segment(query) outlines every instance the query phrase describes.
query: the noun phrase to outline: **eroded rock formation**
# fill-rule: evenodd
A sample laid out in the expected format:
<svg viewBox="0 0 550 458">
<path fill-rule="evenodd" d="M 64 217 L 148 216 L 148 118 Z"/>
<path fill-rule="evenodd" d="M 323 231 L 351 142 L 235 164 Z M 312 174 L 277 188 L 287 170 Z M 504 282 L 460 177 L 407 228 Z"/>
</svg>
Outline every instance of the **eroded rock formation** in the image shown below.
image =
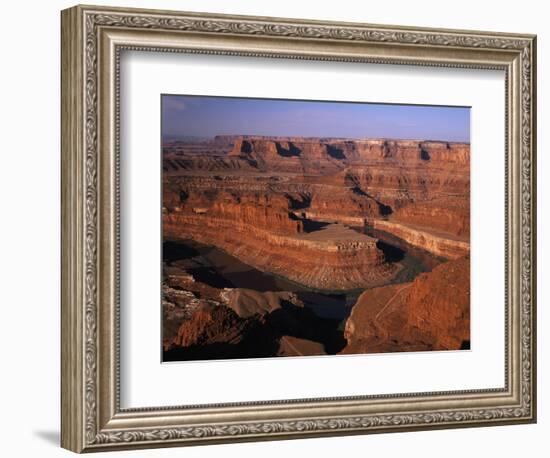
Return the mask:
<svg viewBox="0 0 550 458">
<path fill-rule="evenodd" d="M 189 238 L 219 247 L 252 266 L 314 288 L 330 290 L 347 289 L 374 286 L 390 279 L 398 270 L 397 266 L 386 263 L 382 252 L 377 246 L 377 240 L 339 224 L 316 225 L 311 222 L 298 219 L 287 209 L 277 206 L 278 199 L 255 199 L 242 196 L 218 201 L 210 207 L 185 207 L 181 210 L 165 213 L 163 220 L 164 238 L 183 239 Z M 310 226 L 314 226 L 316 230 L 305 230 Z"/>
<path fill-rule="evenodd" d="M 364 291 L 355 304 L 346 323 L 347 353 L 459 348 L 469 340 L 466 296 L 461 294 L 469 288 L 468 260 L 470 227 L 470 144 L 430 141 L 246 136 L 219 136 L 209 141 L 168 141 L 163 148 L 163 240 L 179 243 L 188 239 L 223 250 L 257 271 L 294 282 L 302 287 L 333 293 L 354 290 Z M 182 260 L 165 262 L 163 292 L 163 343 L 168 359 L 184 359 L 336 353 L 345 345 L 339 339 L 338 322 L 320 319 L 312 311 L 311 304 L 291 291 L 258 291 L 208 281 L 209 266 Z M 434 256 L 428 267 L 412 269 L 414 276 L 446 260 L 450 260 L 410 281 L 403 276 L 405 247 L 393 248 L 375 233 L 375 229 Z"/>
<path fill-rule="evenodd" d="M 435 268 L 432 272 L 419 275 L 413 282 L 386 286 L 365 291 L 358 299 L 345 326 L 345 337 L 348 343 L 341 353 L 371 353 L 399 351 L 450 350 L 469 348 L 470 338 L 470 258 L 466 257 L 444 263 Z"/>
<path fill-rule="evenodd" d="M 263 292 L 240 288 L 215 288 L 196 279 L 176 263 L 169 267 L 170 275 L 165 275 L 163 310 L 163 344 L 165 360 L 216 359 L 275 356 L 289 356 L 334 353 L 343 347 L 344 340 L 336 329 L 337 321 L 320 318 L 307 308 L 297 294 L 290 292 Z"/>
<path fill-rule="evenodd" d="M 450 259 L 456 259 L 470 252 L 469 242 L 463 239 L 454 236 L 450 234 L 432 230 L 423 226 L 414 226 L 391 221 L 378 220 L 373 223 L 374 228 L 388 232 L 406 241 L 410 244 L 421 248 L 440 257 Z"/>
</svg>

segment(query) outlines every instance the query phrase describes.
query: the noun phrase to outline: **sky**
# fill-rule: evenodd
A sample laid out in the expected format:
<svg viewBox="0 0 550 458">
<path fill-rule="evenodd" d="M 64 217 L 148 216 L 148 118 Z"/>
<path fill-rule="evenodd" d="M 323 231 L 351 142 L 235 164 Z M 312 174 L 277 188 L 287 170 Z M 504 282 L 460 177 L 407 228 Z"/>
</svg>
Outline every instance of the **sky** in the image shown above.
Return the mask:
<svg viewBox="0 0 550 458">
<path fill-rule="evenodd" d="M 276 99 L 240 98 L 210 96 L 162 95 L 162 131 L 163 139 L 172 139 L 180 137 L 213 137 L 217 135 L 244 135 L 367 138 L 380 138 L 436 140 L 470 142 L 470 107 L 458 107 L 312 101 L 303 101 Z"/>
</svg>

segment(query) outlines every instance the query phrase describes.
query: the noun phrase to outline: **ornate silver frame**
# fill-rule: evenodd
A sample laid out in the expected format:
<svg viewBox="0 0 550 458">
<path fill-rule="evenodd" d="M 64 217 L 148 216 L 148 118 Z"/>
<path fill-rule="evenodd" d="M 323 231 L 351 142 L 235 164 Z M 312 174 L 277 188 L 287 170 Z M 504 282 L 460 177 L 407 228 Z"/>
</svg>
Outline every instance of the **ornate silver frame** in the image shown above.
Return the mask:
<svg viewBox="0 0 550 458">
<path fill-rule="evenodd" d="M 535 114 L 536 36 L 526 35 L 282 19 L 83 6 L 78 6 L 62 11 L 62 406 L 61 446 L 76 452 L 351 434 L 534 422 L 536 418 L 535 294 L 536 290 Z M 181 52 L 323 60 L 504 70 L 506 74 L 506 207 L 506 360 L 505 369 L 506 386 L 502 389 L 276 401 L 237 404 L 131 409 L 119 408 L 118 303 L 118 119 L 119 57 L 122 49 L 162 52 Z"/>
</svg>

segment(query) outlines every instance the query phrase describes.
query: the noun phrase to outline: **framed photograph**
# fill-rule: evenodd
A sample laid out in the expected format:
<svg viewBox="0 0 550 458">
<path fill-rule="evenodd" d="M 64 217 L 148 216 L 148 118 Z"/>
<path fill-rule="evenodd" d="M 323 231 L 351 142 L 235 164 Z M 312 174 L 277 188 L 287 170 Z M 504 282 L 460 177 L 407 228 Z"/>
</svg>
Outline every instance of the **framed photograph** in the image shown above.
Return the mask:
<svg viewBox="0 0 550 458">
<path fill-rule="evenodd" d="M 536 422 L 535 229 L 536 37 L 529 35 L 82 6 L 62 11 L 62 447 L 79 452 Z"/>
</svg>

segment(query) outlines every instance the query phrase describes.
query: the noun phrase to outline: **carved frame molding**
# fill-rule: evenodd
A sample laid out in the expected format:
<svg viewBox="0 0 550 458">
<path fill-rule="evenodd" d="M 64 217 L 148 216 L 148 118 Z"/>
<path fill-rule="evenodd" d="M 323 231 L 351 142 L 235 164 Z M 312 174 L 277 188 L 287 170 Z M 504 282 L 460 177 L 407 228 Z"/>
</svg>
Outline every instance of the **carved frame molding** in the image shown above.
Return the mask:
<svg viewBox="0 0 550 458">
<path fill-rule="evenodd" d="M 346 434 L 526 422 L 536 421 L 535 331 L 535 224 L 535 36 L 279 19 L 78 6 L 62 12 L 62 232 L 62 446 L 75 451 L 83 451 Z M 159 52 L 188 52 L 285 58 L 502 69 L 507 74 L 507 222 L 507 309 L 506 386 L 504 390 L 408 394 L 219 405 L 125 410 L 119 409 L 118 342 L 118 187 L 119 57 L 122 49 Z M 349 404 L 349 415 L 334 415 L 335 407 Z M 414 403 L 424 401 L 438 408 L 418 409 Z M 158 45 L 164 35 L 170 34 L 170 45 Z M 264 409 L 266 414 L 254 414 L 255 409 Z"/>
</svg>

